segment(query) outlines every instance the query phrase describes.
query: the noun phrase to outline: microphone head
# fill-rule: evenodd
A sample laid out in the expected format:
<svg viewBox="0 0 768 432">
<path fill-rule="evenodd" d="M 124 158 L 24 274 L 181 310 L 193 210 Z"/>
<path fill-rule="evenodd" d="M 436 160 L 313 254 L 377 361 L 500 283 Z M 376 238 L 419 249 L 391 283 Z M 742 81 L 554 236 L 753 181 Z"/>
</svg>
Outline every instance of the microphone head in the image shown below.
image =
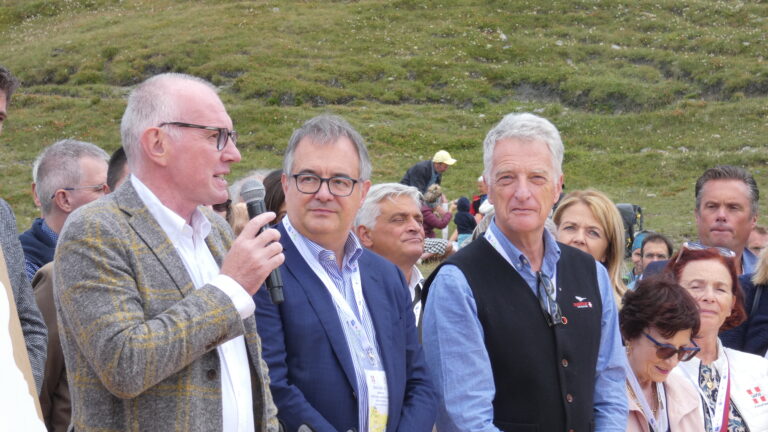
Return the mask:
<svg viewBox="0 0 768 432">
<path fill-rule="evenodd" d="M 241 187 L 240 194 L 243 201 L 247 203 L 259 200 L 264 200 L 266 192 L 263 184 L 259 181 L 255 179 L 249 179 L 244 182 Z"/>
</svg>

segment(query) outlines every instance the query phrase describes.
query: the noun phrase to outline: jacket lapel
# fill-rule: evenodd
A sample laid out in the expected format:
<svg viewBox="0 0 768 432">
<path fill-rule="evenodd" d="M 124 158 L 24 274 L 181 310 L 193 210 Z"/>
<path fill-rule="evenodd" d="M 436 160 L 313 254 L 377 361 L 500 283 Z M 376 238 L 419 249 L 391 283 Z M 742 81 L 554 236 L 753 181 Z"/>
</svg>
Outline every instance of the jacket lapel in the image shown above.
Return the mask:
<svg viewBox="0 0 768 432">
<path fill-rule="evenodd" d="M 281 269 L 285 269 L 296 286 L 300 287 L 306 296 L 311 307 L 319 319 L 334 352 L 351 386 L 357 391 L 356 379 L 350 351 L 345 338 L 343 329 L 333 301 L 325 286 L 307 263 L 286 232 L 281 223 L 278 227 L 281 235 L 281 242 L 284 248 L 285 262 Z"/>
<path fill-rule="evenodd" d="M 177 287 L 185 297 L 194 287 L 185 267 L 175 248 L 137 193 L 131 182 L 127 181 L 125 187 L 118 188 L 115 193 L 115 200 L 119 208 L 128 215 L 128 222 L 142 240 L 153 253 L 175 283 Z"/>
<path fill-rule="evenodd" d="M 391 350 L 392 333 L 394 325 L 389 307 L 390 303 L 383 296 L 387 287 L 380 277 L 380 272 L 366 271 L 372 267 L 368 264 L 369 252 L 365 250 L 358 261 L 361 277 L 362 291 L 371 317 L 382 363 L 386 376 L 387 384 L 389 389 L 397 388 L 394 380 L 398 379 L 395 375 L 390 355 L 396 355 Z M 389 404 L 390 413 L 394 408 L 394 400 L 390 397 Z M 399 313 L 396 309 L 395 314 Z"/>
</svg>

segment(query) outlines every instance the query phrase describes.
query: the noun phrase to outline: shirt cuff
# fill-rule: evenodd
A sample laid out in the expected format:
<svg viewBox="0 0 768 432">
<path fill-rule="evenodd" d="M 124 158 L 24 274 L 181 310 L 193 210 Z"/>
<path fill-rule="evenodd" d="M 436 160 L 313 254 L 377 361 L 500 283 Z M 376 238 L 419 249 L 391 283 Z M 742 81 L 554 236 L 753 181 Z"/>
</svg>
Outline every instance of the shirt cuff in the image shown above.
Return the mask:
<svg viewBox="0 0 768 432">
<path fill-rule="evenodd" d="M 231 300 L 238 312 L 243 320 L 253 315 L 255 311 L 255 304 L 253 299 L 241 285 L 229 276 L 223 274 L 219 274 L 211 281 L 211 285 L 215 286 L 225 293 Z"/>
</svg>

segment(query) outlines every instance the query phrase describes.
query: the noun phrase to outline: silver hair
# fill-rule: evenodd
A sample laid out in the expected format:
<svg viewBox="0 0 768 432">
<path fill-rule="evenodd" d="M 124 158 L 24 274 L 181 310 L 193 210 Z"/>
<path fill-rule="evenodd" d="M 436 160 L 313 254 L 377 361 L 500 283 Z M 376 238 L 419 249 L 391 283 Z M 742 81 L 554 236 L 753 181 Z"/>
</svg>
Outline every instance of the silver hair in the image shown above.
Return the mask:
<svg viewBox="0 0 768 432">
<path fill-rule="evenodd" d="M 181 107 L 177 105 L 177 99 L 175 94 L 169 91 L 170 85 L 183 81 L 189 81 L 201 84 L 216 92 L 217 88 L 204 79 L 190 75 L 177 73 L 165 73 L 151 77 L 140 84 L 129 94 L 127 106 L 122 119 L 120 128 L 122 143 L 129 161 L 134 160 L 136 148 L 144 131 L 149 128 L 158 126 L 161 122 L 178 121 L 177 117 Z M 167 133 L 174 138 L 178 138 L 178 131 L 171 128 Z"/>
<path fill-rule="evenodd" d="M 552 158 L 552 164 L 558 178 L 562 173 L 562 165 L 564 149 L 560 135 L 556 127 L 548 120 L 530 113 L 512 113 L 507 115 L 495 126 L 487 134 L 483 144 L 484 150 L 483 156 L 484 168 L 484 175 L 490 184 L 490 177 L 493 160 L 493 154 L 497 141 L 513 138 L 529 141 L 540 141 L 546 144 Z"/>
<path fill-rule="evenodd" d="M 345 120 L 342 117 L 334 115 L 324 114 L 315 117 L 309 120 L 293 132 L 286 150 L 283 163 L 283 170 L 289 177 L 292 173 L 292 167 L 294 154 L 299 143 L 305 138 L 310 138 L 313 144 L 319 145 L 332 144 L 342 137 L 348 138 L 355 146 L 357 150 L 359 162 L 359 178 L 363 180 L 369 180 L 372 172 L 371 164 L 364 140 L 360 134 Z"/>
<path fill-rule="evenodd" d="M 381 213 L 379 203 L 386 199 L 393 200 L 398 197 L 405 196 L 412 199 L 417 208 L 420 208 L 420 204 L 422 199 L 422 195 L 417 188 L 397 183 L 385 183 L 374 185 L 370 188 L 364 201 L 355 218 L 355 227 L 361 226 L 365 226 L 372 230 L 375 226 L 376 220 Z"/>
<path fill-rule="evenodd" d="M 102 160 L 108 165 L 109 156 L 104 150 L 91 143 L 69 139 L 65 139 L 56 142 L 42 151 L 35 161 L 34 173 L 37 193 L 43 215 L 49 214 L 52 208 L 52 197 L 58 189 L 78 186 L 81 178 L 80 160 L 87 157 Z"/>
</svg>

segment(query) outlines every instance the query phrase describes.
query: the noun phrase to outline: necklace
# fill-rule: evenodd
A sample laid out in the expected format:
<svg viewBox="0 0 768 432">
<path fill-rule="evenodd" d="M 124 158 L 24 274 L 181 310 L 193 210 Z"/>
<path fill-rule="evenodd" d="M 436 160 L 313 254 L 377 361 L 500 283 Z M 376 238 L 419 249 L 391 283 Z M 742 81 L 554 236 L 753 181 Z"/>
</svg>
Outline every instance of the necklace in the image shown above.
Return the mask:
<svg viewBox="0 0 768 432">
<path fill-rule="evenodd" d="M 657 389 L 658 383 L 652 383 L 652 393 L 655 397 L 652 398 L 656 402 L 655 406 L 651 406 L 651 410 L 654 418 L 657 418 L 657 414 L 658 410 L 661 406 L 661 396 Z M 627 383 L 627 387 L 632 397 L 638 405 L 642 405 L 641 404 L 640 400 L 633 389 L 632 386 Z"/>
<path fill-rule="evenodd" d="M 652 407 L 652 412 L 655 419 L 657 416 L 657 412 L 660 406 L 661 406 L 661 402 L 657 388 L 657 387 L 654 382 L 654 384 L 652 384 L 652 394 L 654 394 L 656 403 L 655 407 Z"/>
</svg>

